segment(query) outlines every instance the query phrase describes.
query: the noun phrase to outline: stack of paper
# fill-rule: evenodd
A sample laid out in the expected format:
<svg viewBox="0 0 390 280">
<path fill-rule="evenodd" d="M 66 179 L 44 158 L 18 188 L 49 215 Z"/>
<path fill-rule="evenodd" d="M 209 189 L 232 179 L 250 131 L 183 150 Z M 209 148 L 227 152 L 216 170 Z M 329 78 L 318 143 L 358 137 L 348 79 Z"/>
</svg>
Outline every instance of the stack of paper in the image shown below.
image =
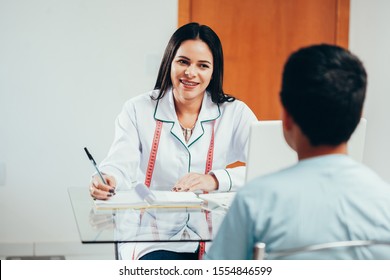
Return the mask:
<svg viewBox="0 0 390 280">
<path fill-rule="evenodd" d="M 217 204 L 217 205 L 227 209 L 229 208 L 234 198 L 236 193 L 234 192 L 215 192 L 217 193 L 200 194 L 199 197 L 200 198 L 206 201 L 211 202 Z"/>
<path fill-rule="evenodd" d="M 142 198 L 135 189 L 128 191 L 119 191 L 113 196 L 107 200 L 94 200 L 95 205 L 96 209 L 107 209 L 130 208 L 142 208 L 171 207 L 201 207 L 203 200 L 199 198 L 195 193 L 191 192 L 179 192 L 165 191 L 149 190 L 153 195 L 152 197 L 148 197 L 148 199 Z"/>
</svg>

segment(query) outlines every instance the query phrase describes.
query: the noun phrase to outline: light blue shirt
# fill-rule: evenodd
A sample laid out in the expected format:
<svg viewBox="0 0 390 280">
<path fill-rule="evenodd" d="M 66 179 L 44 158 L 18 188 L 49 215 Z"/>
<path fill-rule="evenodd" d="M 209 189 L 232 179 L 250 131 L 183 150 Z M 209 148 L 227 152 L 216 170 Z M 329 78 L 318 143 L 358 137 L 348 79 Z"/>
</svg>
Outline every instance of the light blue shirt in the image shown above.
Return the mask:
<svg viewBox="0 0 390 280">
<path fill-rule="evenodd" d="M 328 155 L 303 160 L 291 167 L 275 173 L 257 178 L 250 182 L 238 192 L 205 258 L 212 259 L 252 259 L 254 245 L 257 241 L 266 243 L 267 252 L 276 251 L 322 243 L 349 240 L 373 240 L 390 241 L 390 185 L 365 166 L 344 155 Z M 337 250 L 329 250 L 295 257 L 302 259 L 378 259 L 382 258 L 390 259 L 390 247 L 380 249 L 382 253 L 378 254 L 369 248 L 359 248 L 357 254 L 353 255 Z"/>
</svg>

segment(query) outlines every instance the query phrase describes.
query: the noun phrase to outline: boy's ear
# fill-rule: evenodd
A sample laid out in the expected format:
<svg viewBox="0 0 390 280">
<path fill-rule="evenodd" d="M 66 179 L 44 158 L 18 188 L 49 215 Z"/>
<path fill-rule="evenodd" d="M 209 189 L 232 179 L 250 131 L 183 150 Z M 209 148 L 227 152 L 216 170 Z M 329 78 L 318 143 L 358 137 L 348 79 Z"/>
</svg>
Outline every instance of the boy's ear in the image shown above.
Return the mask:
<svg viewBox="0 0 390 280">
<path fill-rule="evenodd" d="M 293 125 L 293 120 L 291 115 L 287 112 L 285 108 L 282 108 L 281 119 L 282 117 L 283 128 L 287 131 L 291 130 L 291 129 Z"/>
</svg>

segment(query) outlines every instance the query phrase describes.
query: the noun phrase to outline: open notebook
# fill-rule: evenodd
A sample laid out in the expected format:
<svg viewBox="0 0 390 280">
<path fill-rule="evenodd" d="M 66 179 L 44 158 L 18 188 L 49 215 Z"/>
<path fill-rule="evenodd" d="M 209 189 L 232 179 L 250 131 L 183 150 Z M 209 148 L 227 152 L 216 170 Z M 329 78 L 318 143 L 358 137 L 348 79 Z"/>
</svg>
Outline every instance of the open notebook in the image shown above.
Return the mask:
<svg viewBox="0 0 390 280">
<path fill-rule="evenodd" d="M 168 191 L 150 190 L 144 184 L 139 184 L 134 188 L 127 191 L 119 191 L 114 196 L 107 200 L 94 200 L 95 208 L 98 209 L 123 209 L 130 208 L 134 209 L 145 208 L 178 208 L 201 207 L 203 202 L 194 192 L 176 192 Z"/>
<path fill-rule="evenodd" d="M 283 134 L 282 121 L 280 120 L 274 120 L 272 121 L 258 121 L 252 124 L 250 134 L 248 155 L 246 169 L 246 180 L 247 182 L 256 177 L 279 170 L 292 165 L 298 161 L 297 153 L 293 149 L 289 147 L 284 138 Z M 348 142 L 348 154 L 357 161 L 362 162 L 363 158 L 366 126 L 366 119 L 362 118 L 356 129 Z"/>
</svg>

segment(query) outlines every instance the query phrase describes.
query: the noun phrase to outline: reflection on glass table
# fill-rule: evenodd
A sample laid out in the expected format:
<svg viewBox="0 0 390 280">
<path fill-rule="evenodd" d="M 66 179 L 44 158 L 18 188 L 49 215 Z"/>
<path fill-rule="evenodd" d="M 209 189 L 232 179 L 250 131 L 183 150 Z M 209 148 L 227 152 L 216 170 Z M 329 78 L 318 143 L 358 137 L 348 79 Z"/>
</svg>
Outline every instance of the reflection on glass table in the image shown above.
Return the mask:
<svg viewBox="0 0 390 280">
<path fill-rule="evenodd" d="M 226 208 L 220 207 L 216 204 L 205 202 L 201 208 L 159 208 L 137 209 L 126 209 L 96 210 L 92 198 L 89 196 L 88 189 L 75 187 L 68 189 L 76 222 L 80 237 L 82 243 L 111 243 L 115 244 L 115 255 L 118 259 L 118 244 L 130 242 L 188 242 L 211 241 L 217 230 L 226 212 Z"/>
</svg>

